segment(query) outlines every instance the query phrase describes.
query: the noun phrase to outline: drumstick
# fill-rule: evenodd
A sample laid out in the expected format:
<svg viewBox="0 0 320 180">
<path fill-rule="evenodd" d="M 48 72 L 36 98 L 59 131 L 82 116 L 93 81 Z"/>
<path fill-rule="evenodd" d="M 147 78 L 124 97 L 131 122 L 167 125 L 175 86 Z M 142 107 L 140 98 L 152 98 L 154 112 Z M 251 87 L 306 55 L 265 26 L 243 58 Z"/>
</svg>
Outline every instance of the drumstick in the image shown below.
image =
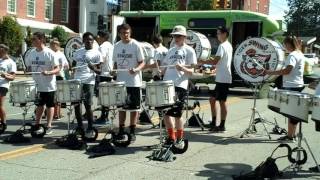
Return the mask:
<svg viewBox="0 0 320 180">
<path fill-rule="evenodd" d="M 260 68 L 265 69 L 263 66 L 263 64 L 262 66 L 259 62 L 258 63 L 256 59 L 252 58 L 252 61 L 260 67 Z"/>
<path fill-rule="evenodd" d="M 86 67 L 89 65 L 80 65 L 82 66 L 77 66 L 70 68 L 72 69 L 76 69 Z M 99 65 L 101 63 L 93 63 L 90 65 Z"/>
<path fill-rule="evenodd" d="M 30 74 L 41 74 L 43 72 L 30 72 Z"/>
</svg>

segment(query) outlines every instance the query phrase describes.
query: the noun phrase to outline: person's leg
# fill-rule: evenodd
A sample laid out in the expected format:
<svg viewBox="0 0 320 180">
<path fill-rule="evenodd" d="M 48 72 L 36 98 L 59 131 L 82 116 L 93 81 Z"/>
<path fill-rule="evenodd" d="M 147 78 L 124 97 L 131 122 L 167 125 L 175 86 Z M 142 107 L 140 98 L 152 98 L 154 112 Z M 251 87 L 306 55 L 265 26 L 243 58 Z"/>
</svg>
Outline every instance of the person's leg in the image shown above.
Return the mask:
<svg viewBox="0 0 320 180">
<path fill-rule="evenodd" d="M 165 115 L 164 118 L 165 127 L 166 127 L 168 135 L 169 141 L 173 142 L 176 141 L 176 136 L 174 126 L 174 124 L 172 119 L 173 118 L 168 115 Z"/>
<path fill-rule="evenodd" d="M 125 125 L 126 115 L 126 111 L 119 111 L 119 132 L 120 134 L 124 132 Z"/>
<path fill-rule="evenodd" d="M 80 103 L 76 103 L 74 104 L 75 116 L 77 121 L 78 127 L 82 127 L 81 128 L 83 127 L 82 116 L 81 107 L 81 103 L 79 102 Z"/>
<path fill-rule="evenodd" d="M 0 118 L 1 124 L 6 124 L 6 113 L 4 107 L 5 96 L 0 96 Z"/>
<path fill-rule="evenodd" d="M 184 123 L 182 117 L 175 117 L 175 126 L 177 131 L 176 134 L 176 138 L 178 139 L 182 139 L 184 135 Z"/>
<path fill-rule="evenodd" d="M 35 115 L 36 116 L 35 119 L 35 124 L 39 124 L 41 123 L 41 119 L 45 109 L 44 106 L 46 103 L 46 94 L 43 92 L 39 92 L 39 102 L 37 104 Z"/>
<path fill-rule="evenodd" d="M 94 89 L 94 85 L 88 84 L 84 84 L 83 87 L 84 93 L 84 100 L 85 112 L 88 123 L 88 129 L 92 129 L 93 127 L 93 112 L 91 107 L 93 104 Z"/>
<path fill-rule="evenodd" d="M 216 101 L 215 97 L 210 97 L 209 99 L 211 111 L 212 120 L 211 124 L 213 128 L 214 127 L 216 126 Z"/>
<path fill-rule="evenodd" d="M 227 116 L 227 106 L 226 101 L 221 100 L 220 102 L 219 100 L 221 115 L 221 119 L 219 127 L 221 128 L 225 128 L 225 123 Z"/>
</svg>

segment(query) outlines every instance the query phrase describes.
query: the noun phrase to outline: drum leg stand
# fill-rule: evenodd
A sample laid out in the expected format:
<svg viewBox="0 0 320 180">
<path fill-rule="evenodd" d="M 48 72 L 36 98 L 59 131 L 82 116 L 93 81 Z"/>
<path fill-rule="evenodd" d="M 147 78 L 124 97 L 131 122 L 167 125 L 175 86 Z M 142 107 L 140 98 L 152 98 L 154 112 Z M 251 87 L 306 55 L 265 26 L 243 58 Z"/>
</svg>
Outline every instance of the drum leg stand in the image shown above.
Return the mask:
<svg viewBox="0 0 320 180">
<path fill-rule="evenodd" d="M 68 136 L 70 134 L 70 130 L 71 118 L 73 105 L 69 104 L 71 105 L 67 105 L 66 109 L 67 109 L 68 122 L 67 126 L 68 130 Z"/>
<path fill-rule="evenodd" d="M 296 158 L 292 164 L 284 169 L 283 171 L 285 171 L 289 169 L 291 169 L 296 173 L 302 170 L 302 166 L 305 162 L 307 160 L 307 156 L 303 158 L 305 158 L 305 160 L 300 159 L 302 158 L 301 155 L 302 151 L 305 151 L 303 147 L 302 146 L 302 141 L 304 141 L 308 149 L 309 153 L 310 153 L 315 164 L 318 169 L 319 173 L 320 172 L 320 168 L 318 162 L 317 162 L 313 153 L 308 143 L 306 138 L 304 136 L 303 138 L 302 127 L 302 122 L 299 122 L 299 131 L 297 135 L 298 140 L 298 144 L 296 148 L 292 149 L 294 150 L 298 151 L 297 152 Z"/>
<path fill-rule="evenodd" d="M 263 127 L 269 138 L 270 140 L 271 138 L 270 133 L 268 131 L 265 124 L 266 122 L 266 121 L 260 114 L 257 110 L 256 107 L 256 102 L 258 95 L 258 84 L 254 84 L 253 96 L 254 100 L 253 106 L 252 108 L 252 112 L 248 128 L 241 133 L 240 138 L 242 138 L 245 136 L 243 135 L 254 134 L 257 132 L 256 128 L 256 124 L 258 123 L 262 123 Z M 258 118 L 256 118 L 256 115 L 258 115 Z"/>
</svg>

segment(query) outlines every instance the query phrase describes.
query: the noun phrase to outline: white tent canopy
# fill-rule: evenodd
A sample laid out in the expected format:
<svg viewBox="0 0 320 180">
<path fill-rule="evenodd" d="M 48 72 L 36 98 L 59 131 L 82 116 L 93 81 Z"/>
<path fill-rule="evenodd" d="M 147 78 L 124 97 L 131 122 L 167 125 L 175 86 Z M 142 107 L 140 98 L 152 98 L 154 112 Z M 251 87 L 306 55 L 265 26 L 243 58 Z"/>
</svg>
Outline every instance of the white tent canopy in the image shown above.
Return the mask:
<svg viewBox="0 0 320 180">
<path fill-rule="evenodd" d="M 31 20 L 27 19 L 17 18 L 17 22 L 22 26 L 24 27 L 28 27 L 28 26 L 33 29 L 48 30 L 50 31 L 54 29 L 55 27 L 59 26 L 63 28 L 67 33 L 76 33 L 67 27 L 63 25 L 56 24 L 43 22 Z"/>
</svg>

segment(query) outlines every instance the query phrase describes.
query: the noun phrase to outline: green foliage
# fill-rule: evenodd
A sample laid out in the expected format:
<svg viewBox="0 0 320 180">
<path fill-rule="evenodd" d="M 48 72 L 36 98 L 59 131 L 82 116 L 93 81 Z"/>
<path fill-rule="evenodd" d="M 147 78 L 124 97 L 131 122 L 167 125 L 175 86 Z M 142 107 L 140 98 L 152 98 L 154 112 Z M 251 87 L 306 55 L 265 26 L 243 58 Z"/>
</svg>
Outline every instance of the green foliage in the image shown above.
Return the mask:
<svg viewBox="0 0 320 180">
<path fill-rule="evenodd" d="M 289 9 L 290 9 L 286 15 L 285 19 L 287 23 L 288 34 L 292 34 L 298 36 L 315 36 L 317 37 L 317 41 L 320 42 L 320 1 L 306 0 L 286 0 L 288 1 Z"/>
<path fill-rule="evenodd" d="M 130 7 L 132 11 L 137 11 L 141 10 L 150 11 L 172 11 L 177 10 L 177 0 L 131 0 L 131 7 Z"/>
<path fill-rule="evenodd" d="M 64 47 L 65 44 L 68 38 L 68 33 L 60 26 L 56 26 L 51 32 L 51 38 L 58 38 L 58 40 L 59 40 L 62 47 Z"/>
<path fill-rule="evenodd" d="M 200 0 L 202 1 L 196 0 L 189 0 L 188 10 L 212 10 L 212 0 Z"/>
<path fill-rule="evenodd" d="M 15 18 L 16 17 L 8 16 L 3 16 L 1 20 L 0 18 L 0 43 L 6 44 L 10 49 L 9 52 L 10 55 L 18 56 L 21 52 L 21 47 L 23 40 L 23 32 L 20 25 L 17 22 Z"/>
</svg>

